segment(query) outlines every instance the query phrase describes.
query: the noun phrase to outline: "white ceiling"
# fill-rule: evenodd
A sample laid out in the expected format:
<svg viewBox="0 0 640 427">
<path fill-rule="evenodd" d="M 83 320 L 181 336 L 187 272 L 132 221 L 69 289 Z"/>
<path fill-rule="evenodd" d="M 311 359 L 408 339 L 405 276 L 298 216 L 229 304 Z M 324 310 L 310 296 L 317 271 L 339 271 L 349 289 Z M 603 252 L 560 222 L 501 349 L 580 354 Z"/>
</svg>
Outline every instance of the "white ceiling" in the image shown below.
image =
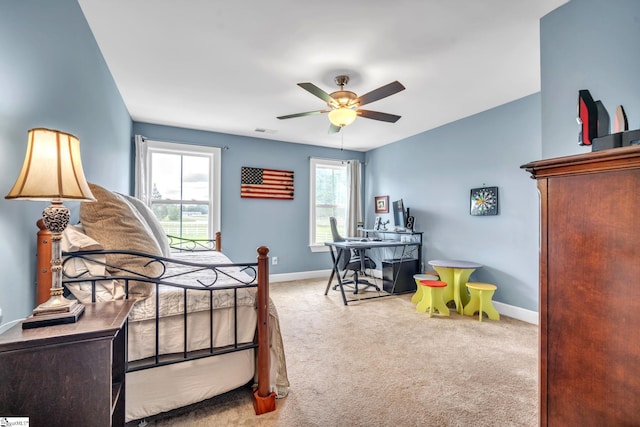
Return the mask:
<svg viewBox="0 0 640 427">
<path fill-rule="evenodd" d="M 216 1 L 212 0 L 78 0 L 129 111 L 135 121 L 293 142 L 366 151 L 540 91 L 539 39 L 539 19 L 568 0 L 353 0 L 349 1 L 255 0 Z M 277 116 L 326 108 L 326 103 L 296 85 L 310 81 L 328 93 L 338 89 L 333 80 L 337 74 L 348 74 L 352 80 L 346 88 L 360 95 L 398 79 L 407 89 L 364 108 L 403 116 L 395 125 L 359 117 L 339 134 L 329 135 L 327 114 L 279 120 Z"/>
</svg>

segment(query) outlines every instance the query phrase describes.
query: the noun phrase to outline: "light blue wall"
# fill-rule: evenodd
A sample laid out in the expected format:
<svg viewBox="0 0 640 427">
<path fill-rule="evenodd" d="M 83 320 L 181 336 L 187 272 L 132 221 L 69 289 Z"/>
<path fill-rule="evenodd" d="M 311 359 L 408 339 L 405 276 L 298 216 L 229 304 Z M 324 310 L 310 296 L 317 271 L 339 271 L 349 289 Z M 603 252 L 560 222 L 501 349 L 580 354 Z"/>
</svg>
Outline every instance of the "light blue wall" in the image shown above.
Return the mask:
<svg viewBox="0 0 640 427">
<path fill-rule="evenodd" d="M 577 140 L 579 128 L 576 121 L 577 94 L 580 89 L 588 89 L 595 100 L 602 100 L 611 118 L 612 126 L 616 106 L 623 105 L 627 114 L 630 129 L 640 129 L 640 0 L 573 0 L 544 17 L 541 23 L 542 158 L 550 158 L 592 151 L 589 147 L 579 146 Z"/>
<path fill-rule="evenodd" d="M 28 130 L 35 127 L 50 127 L 74 134 L 80 138 L 83 163 L 87 178 L 116 189 L 129 190 L 130 139 L 132 122 L 79 6 L 75 0 L 5 0 L 0 3 L 0 169 L 0 196 L 7 194 L 18 175 L 24 158 Z M 35 223 L 47 203 L 5 200 L 2 196 L 0 200 L 0 258 L 3 268 L 0 284 L 0 303 L 3 313 L 0 323 L 27 316 L 35 305 L 35 237 L 37 230 Z M 68 207 L 74 209 L 74 204 L 69 202 Z"/>
<path fill-rule="evenodd" d="M 270 266 L 270 273 L 275 274 L 329 269 L 331 265 L 328 253 L 312 253 L 308 247 L 309 237 L 309 225 L 310 157 L 364 160 L 364 153 L 358 152 L 224 134 L 148 124 L 134 123 L 134 132 L 150 139 L 229 148 L 222 151 L 222 200 L 221 231 L 223 235 L 223 250 L 234 261 L 247 261 L 256 258 L 255 249 L 262 245 L 270 247 L 270 256 L 278 256 L 278 264 Z M 241 166 L 281 169 L 294 171 L 294 200 L 241 199 L 240 194 Z"/>
<path fill-rule="evenodd" d="M 489 282 L 499 285 L 494 300 L 536 311 L 538 307 L 538 204 L 535 183 L 519 166 L 540 156 L 540 93 L 527 97 L 366 153 L 367 207 L 366 223 L 371 226 L 375 217 L 373 203 L 375 195 L 389 195 L 391 200 L 402 198 L 414 217 L 416 230 L 424 232 L 424 262 L 433 259 L 455 259 L 473 261 L 485 266 L 472 274 L 472 280 Z M 470 215 L 470 189 L 485 186 L 499 186 L 499 216 L 479 217 Z M 392 220 L 390 215 L 380 215 Z"/>
</svg>

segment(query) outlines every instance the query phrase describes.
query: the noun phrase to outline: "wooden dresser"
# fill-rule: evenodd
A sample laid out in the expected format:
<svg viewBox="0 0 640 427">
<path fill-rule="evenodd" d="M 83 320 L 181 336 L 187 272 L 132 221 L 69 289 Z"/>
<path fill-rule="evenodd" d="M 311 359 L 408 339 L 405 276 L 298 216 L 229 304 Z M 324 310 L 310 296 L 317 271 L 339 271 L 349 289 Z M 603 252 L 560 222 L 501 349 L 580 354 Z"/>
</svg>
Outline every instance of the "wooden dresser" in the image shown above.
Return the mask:
<svg viewBox="0 0 640 427">
<path fill-rule="evenodd" d="M 533 162 L 522 166 L 537 180 L 541 203 L 540 254 L 540 422 L 543 426 L 575 426 L 640 425 L 640 145 Z"/>
<path fill-rule="evenodd" d="M 126 320 L 134 301 L 116 301 L 88 305 L 77 323 L 22 330 L 21 323 L 0 335 L 0 416 L 18 416 L 29 417 L 30 426 L 124 426 L 125 416 L 126 324 Z"/>
</svg>

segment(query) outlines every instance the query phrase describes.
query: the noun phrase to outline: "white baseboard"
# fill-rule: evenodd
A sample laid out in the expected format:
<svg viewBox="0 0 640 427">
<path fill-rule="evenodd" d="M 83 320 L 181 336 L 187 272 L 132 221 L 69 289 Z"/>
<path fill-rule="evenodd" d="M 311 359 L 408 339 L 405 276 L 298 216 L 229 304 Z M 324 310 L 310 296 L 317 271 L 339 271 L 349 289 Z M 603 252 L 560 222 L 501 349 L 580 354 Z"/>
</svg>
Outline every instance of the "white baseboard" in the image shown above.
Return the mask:
<svg viewBox="0 0 640 427">
<path fill-rule="evenodd" d="M 275 274 L 271 274 L 269 277 L 270 282 L 283 282 L 288 281 L 308 279 L 321 278 L 326 278 L 328 279 L 331 273 L 330 269 L 323 270 L 300 272 L 291 273 Z"/>
<path fill-rule="evenodd" d="M 539 324 L 539 313 L 534 311 L 511 305 L 499 302 L 494 300 L 493 304 L 496 309 L 500 314 L 529 323 L 537 325 Z"/>
<path fill-rule="evenodd" d="M 500 314 L 529 323 L 537 325 L 539 324 L 539 319 L 538 312 L 499 302 L 494 300 L 493 305 Z M 270 282 L 281 282 L 308 279 L 321 278 L 328 278 L 332 271 L 330 270 L 321 270 L 302 272 L 276 274 L 270 275 Z M 377 276 L 376 271 L 373 276 Z"/>
<path fill-rule="evenodd" d="M 276 274 L 270 274 L 269 278 L 270 282 L 281 282 L 299 280 L 308 279 L 323 278 L 327 278 L 327 281 L 331 273 L 331 268 L 326 270 L 321 270 L 301 272 L 290 273 Z M 374 270 L 370 273 L 375 277 L 381 279 L 382 277 L 382 270 Z"/>
</svg>

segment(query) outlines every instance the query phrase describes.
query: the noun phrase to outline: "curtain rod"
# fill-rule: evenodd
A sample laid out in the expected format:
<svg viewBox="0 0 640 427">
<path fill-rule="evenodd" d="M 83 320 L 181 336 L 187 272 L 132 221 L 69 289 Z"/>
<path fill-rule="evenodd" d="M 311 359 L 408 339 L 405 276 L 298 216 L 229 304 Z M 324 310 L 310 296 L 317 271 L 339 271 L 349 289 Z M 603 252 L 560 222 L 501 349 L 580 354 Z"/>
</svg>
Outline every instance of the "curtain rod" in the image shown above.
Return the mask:
<svg viewBox="0 0 640 427">
<path fill-rule="evenodd" d="M 141 137 L 143 141 L 147 141 L 148 140 L 158 142 L 172 143 L 183 144 L 195 145 L 199 145 L 201 144 L 196 144 L 183 141 L 171 140 L 162 139 L 164 140 L 149 138 L 142 135 L 137 135 Z M 220 146 L 206 145 L 207 147 L 218 148 L 225 150 L 230 150 L 229 146 Z"/>
<path fill-rule="evenodd" d="M 311 161 L 311 159 L 321 160 L 334 161 L 339 161 L 344 163 L 344 162 L 348 163 L 352 161 L 357 161 L 357 159 L 348 159 L 346 160 L 342 159 L 328 158 L 320 157 L 310 156 L 308 157 Z M 361 164 L 366 166 L 367 163 L 363 161 L 360 161 Z"/>
<path fill-rule="evenodd" d="M 342 159 L 328 158 L 320 157 L 310 156 L 308 157 L 309 159 L 322 160 L 332 161 L 349 162 L 354 160 L 358 160 L 356 159 Z"/>
</svg>

